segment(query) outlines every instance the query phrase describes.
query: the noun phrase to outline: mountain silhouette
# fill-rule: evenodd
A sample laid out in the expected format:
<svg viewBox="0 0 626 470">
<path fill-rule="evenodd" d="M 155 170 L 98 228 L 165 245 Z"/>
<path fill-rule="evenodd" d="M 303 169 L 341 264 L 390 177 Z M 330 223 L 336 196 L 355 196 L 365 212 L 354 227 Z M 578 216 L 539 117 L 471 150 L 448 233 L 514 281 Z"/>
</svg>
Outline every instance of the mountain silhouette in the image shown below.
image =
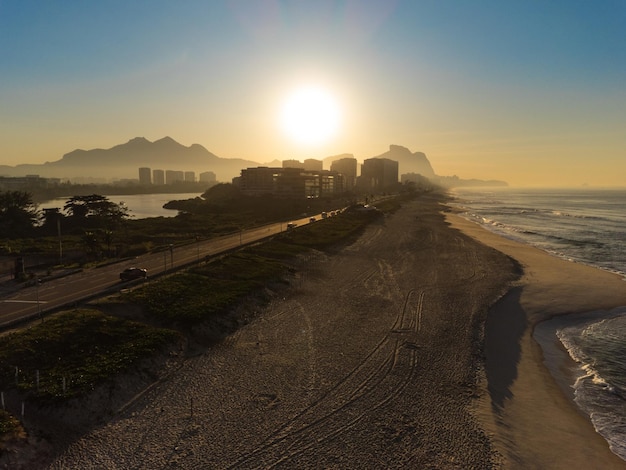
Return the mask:
<svg viewBox="0 0 626 470">
<path fill-rule="evenodd" d="M 435 173 L 429 161 L 424 153 L 420 152 L 411 153 L 409 149 L 405 147 L 391 144 L 388 151 L 373 158 L 385 158 L 397 161 L 399 165 L 399 174 L 414 173 L 420 174 L 425 177 L 430 178 L 435 177 Z"/>
<path fill-rule="evenodd" d="M 261 166 L 278 167 L 282 166 L 282 161 L 276 159 L 268 163 L 260 164 L 254 161 L 237 158 L 224 158 L 216 156 L 201 145 L 196 144 L 186 147 L 168 136 L 152 142 L 142 137 L 135 137 L 127 142 L 108 149 L 75 150 L 64 155 L 60 160 L 41 164 L 22 164 L 15 166 L 0 166 L 0 176 L 14 176 L 37 175 L 43 177 L 69 179 L 94 177 L 112 180 L 117 179 L 137 179 L 139 167 L 165 170 L 194 171 L 197 177 L 201 172 L 210 171 L 214 173 L 218 182 L 229 182 L 240 174 L 242 169 Z M 388 151 L 373 158 L 386 158 L 397 161 L 399 165 L 399 175 L 414 173 L 451 185 L 459 185 L 464 181 L 454 177 L 440 177 L 436 175 L 426 155 L 421 152 L 411 152 L 408 148 L 398 145 L 390 145 Z M 352 154 L 347 153 L 323 158 L 324 168 L 329 169 L 333 161 L 343 158 L 355 158 Z M 481 184 L 480 180 L 476 180 L 473 184 Z"/>
<path fill-rule="evenodd" d="M 123 144 L 107 149 L 75 150 L 64 155 L 60 160 L 41 164 L 21 164 L 14 167 L 8 166 L 0 166 L 0 174 L 11 176 L 23 176 L 29 174 L 36 174 L 42 177 L 70 178 L 85 177 L 94 177 L 110 179 L 137 179 L 139 167 L 148 167 L 152 169 L 193 171 L 197 174 L 207 171 L 215 172 L 218 181 L 230 182 L 233 177 L 239 175 L 242 168 L 258 166 L 258 162 L 235 158 L 220 158 L 197 143 L 187 147 L 168 137 L 151 142 L 143 137 L 136 137 Z"/>
</svg>

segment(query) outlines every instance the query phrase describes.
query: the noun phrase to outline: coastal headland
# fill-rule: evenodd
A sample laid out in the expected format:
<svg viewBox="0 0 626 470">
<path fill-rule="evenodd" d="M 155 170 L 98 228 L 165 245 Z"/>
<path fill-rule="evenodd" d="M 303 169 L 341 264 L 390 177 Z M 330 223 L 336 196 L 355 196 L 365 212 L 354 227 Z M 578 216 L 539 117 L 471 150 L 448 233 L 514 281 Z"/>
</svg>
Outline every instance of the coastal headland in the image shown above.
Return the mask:
<svg viewBox="0 0 626 470">
<path fill-rule="evenodd" d="M 122 407 L 112 420 L 97 425 L 76 440 L 57 440 L 50 468 L 328 468 L 626 468 L 556 383 L 544 365 L 541 348 L 532 338 L 533 325 L 551 316 L 626 305 L 623 281 L 615 275 L 558 259 L 540 251 L 497 236 L 451 213 L 442 195 L 425 194 L 369 226 L 355 242 L 331 252 L 313 252 L 297 262 L 287 289 L 276 291 L 270 304 L 254 314 L 255 319 L 219 344 L 187 356 L 171 372 Z M 64 427 L 71 426 L 73 415 L 60 417 Z"/>
</svg>

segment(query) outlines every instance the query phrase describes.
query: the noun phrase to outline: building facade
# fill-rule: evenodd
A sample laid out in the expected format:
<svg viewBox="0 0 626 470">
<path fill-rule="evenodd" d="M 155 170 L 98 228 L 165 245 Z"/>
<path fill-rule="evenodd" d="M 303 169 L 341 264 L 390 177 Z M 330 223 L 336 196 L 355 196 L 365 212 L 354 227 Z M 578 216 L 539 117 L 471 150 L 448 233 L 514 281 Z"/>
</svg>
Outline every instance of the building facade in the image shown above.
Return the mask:
<svg viewBox="0 0 626 470">
<path fill-rule="evenodd" d="M 371 158 L 365 160 L 361 167 L 361 174 L 358 180 L 358 188 L 364 190 L 383 190 L 398 183 L 399 171 L 399 166 L 397 161 L 385 158 Z"/>
<path fill-rule="evenodd" d="M 206 171 L 208 172 L 203 172 L 199 174 L 199 181 L 202 182 L 211 183 L 215 183 L 216 181 L 216 177 L 215 173 L 211 171 Z"/>
<path fill-rule="evenodd" d="M 293 168 L 304 169 L 304 164 L 301 162 L 297 160 L 293 159 L 282 160 L 282 168 Z"/>
<path fill-rule="evenodd" d="M 282 197 L 305 198 L 317 198 L 340 193 L 343 189 L 343 176 L 333 171 L 307 171 L 301 168 L 289 168 L 256 167 L 241 170 L 241 176 L 234 180 L 244 194 L 253 195 L 271 194 Z"/>
<path fill-rule="evenodd" d="M 322 171 L 323 169 L 323 161 L 321 160 L 315 159 L 309 158 L 311 159 L 305 159 L 303 165 L 305 170 L 310 171 Z"/>
<path fill-rule="evenodd" d="M 153 170 L 153 178 L 152 180 L 154 185 L 164 185 L 165 183 L 165 174 L 164 170 L 160 169 L 157 169 Z"/>
<path fill-rule="evenodd" d="M 0 190 L 26 190 L 38 188 L 46 188 L 60 184 L 61 180 L 58 178 L 44 178 L 37 175 L 28 175 L 20 177 L 10 177 L 0 176 Z"/>
<path fill-rule="evenodd" d="M 356 158 L 348 158 L 350 157 L 337 160 L 331 163 L 330 171 L 334 171 L 343 175 L 344 191 L 352 191 L 356 185 L 357 175 L 357 167 L 358 167 Z"/>
<path fill-rule="evenodd" d="M 151 185 L 152 183 L 152 174 L 151 169 L 146 167 L 141 167 L 143 168 L 139 168 L 139 183 L 143 185 Z"/>
<path fill-rule="evenodd" d="M 180 182 L 184 181 L 184 173 L 183 171 L 173 170 L 166 170 L 165 173 L 165 184 L 173 184 L 176 182 Z"/>
</svg>

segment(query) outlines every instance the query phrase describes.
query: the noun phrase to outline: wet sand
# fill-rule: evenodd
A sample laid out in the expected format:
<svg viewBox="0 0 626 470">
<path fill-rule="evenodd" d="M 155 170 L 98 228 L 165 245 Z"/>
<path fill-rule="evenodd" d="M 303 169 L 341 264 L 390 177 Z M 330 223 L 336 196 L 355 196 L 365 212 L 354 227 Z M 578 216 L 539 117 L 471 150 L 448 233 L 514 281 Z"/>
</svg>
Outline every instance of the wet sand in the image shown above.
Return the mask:
<svg viewBox="0 0 626 470">
<path fill-rule="evenodd" d="M 483 420 L 494 433 L 494 443 L 506 460 L 506 468 L 626 468 L 626 463 L 610 451 L 607 443 L 595 430 L 589 419 L 580 412 L 567 393 L 550 374 L 544 363 L 544 352 L 532 336 L 534 327 L 540 322 L 558 315 L 607 310 L 626 305 L 626 283 L 620 276 L 601 270 L 557 258 L 537 249 L 500 237 L 461 217 L 450 215 L 448 219 L 452 226 L 517 260 L 522 266 L 524 275 L 514 288 L 492 308 L 486 324 L 486 374 L 492 379 L 489 386 L 493 402 L 484 401 L 482 406 Z"/>
</svg>

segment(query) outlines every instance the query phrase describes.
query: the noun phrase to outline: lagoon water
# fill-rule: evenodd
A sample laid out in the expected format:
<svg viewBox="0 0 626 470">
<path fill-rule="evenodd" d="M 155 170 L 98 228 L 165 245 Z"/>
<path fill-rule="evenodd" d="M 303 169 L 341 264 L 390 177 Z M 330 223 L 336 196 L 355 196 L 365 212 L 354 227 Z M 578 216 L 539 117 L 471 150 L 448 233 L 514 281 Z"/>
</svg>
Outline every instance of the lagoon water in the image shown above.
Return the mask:
<svg viewBox="0 0 626 470">
<path fill-rule="evenodd" d="M 154 217 L 173 217 L 177 215 L 178 211 L 163 208 L 163 205 L 170 201 L 175 200 L 191 199 L 199 196 L 199 193 L 174 193 L 170 194 L 149 194 L 117 195 L 107 196 L 110 201 L 119 204 L 123 202 L 129 210 L 129 212 L 133 219 L 140 219 Z M 40 209 L 49 208 L 63 208 L 69 197 L 63 197 L 43 202 L 39 204 Z"/>
<path fill-rule="evenodd" d="M 624 289 L 626 289 L 626 190 L 596 190 L 588 189 L 566 190 L 543 190 L 485 189 L 457 189 L 453 194 L 458 198 L 455 205 L 463 209 L 465 217 L 501 235 L 542 249 L 553 255 L 613 272 L 625 278 Z M 596 429 L 608 442 L 612 451 L 626 461 L 626 305 L 609 312 L 590 312 L 584 315 L 566 315 L 540 324 L 535 330 L 534 336 L 544 348 L 546 363 L 557 380 L 565 389 L 582 411 L 589 416 Z M 569 354 L 569 366 L 565 367 L 562 359 L 554 359 L 561 351 L 553 346 L 558 340 Z"/>
</svg>

